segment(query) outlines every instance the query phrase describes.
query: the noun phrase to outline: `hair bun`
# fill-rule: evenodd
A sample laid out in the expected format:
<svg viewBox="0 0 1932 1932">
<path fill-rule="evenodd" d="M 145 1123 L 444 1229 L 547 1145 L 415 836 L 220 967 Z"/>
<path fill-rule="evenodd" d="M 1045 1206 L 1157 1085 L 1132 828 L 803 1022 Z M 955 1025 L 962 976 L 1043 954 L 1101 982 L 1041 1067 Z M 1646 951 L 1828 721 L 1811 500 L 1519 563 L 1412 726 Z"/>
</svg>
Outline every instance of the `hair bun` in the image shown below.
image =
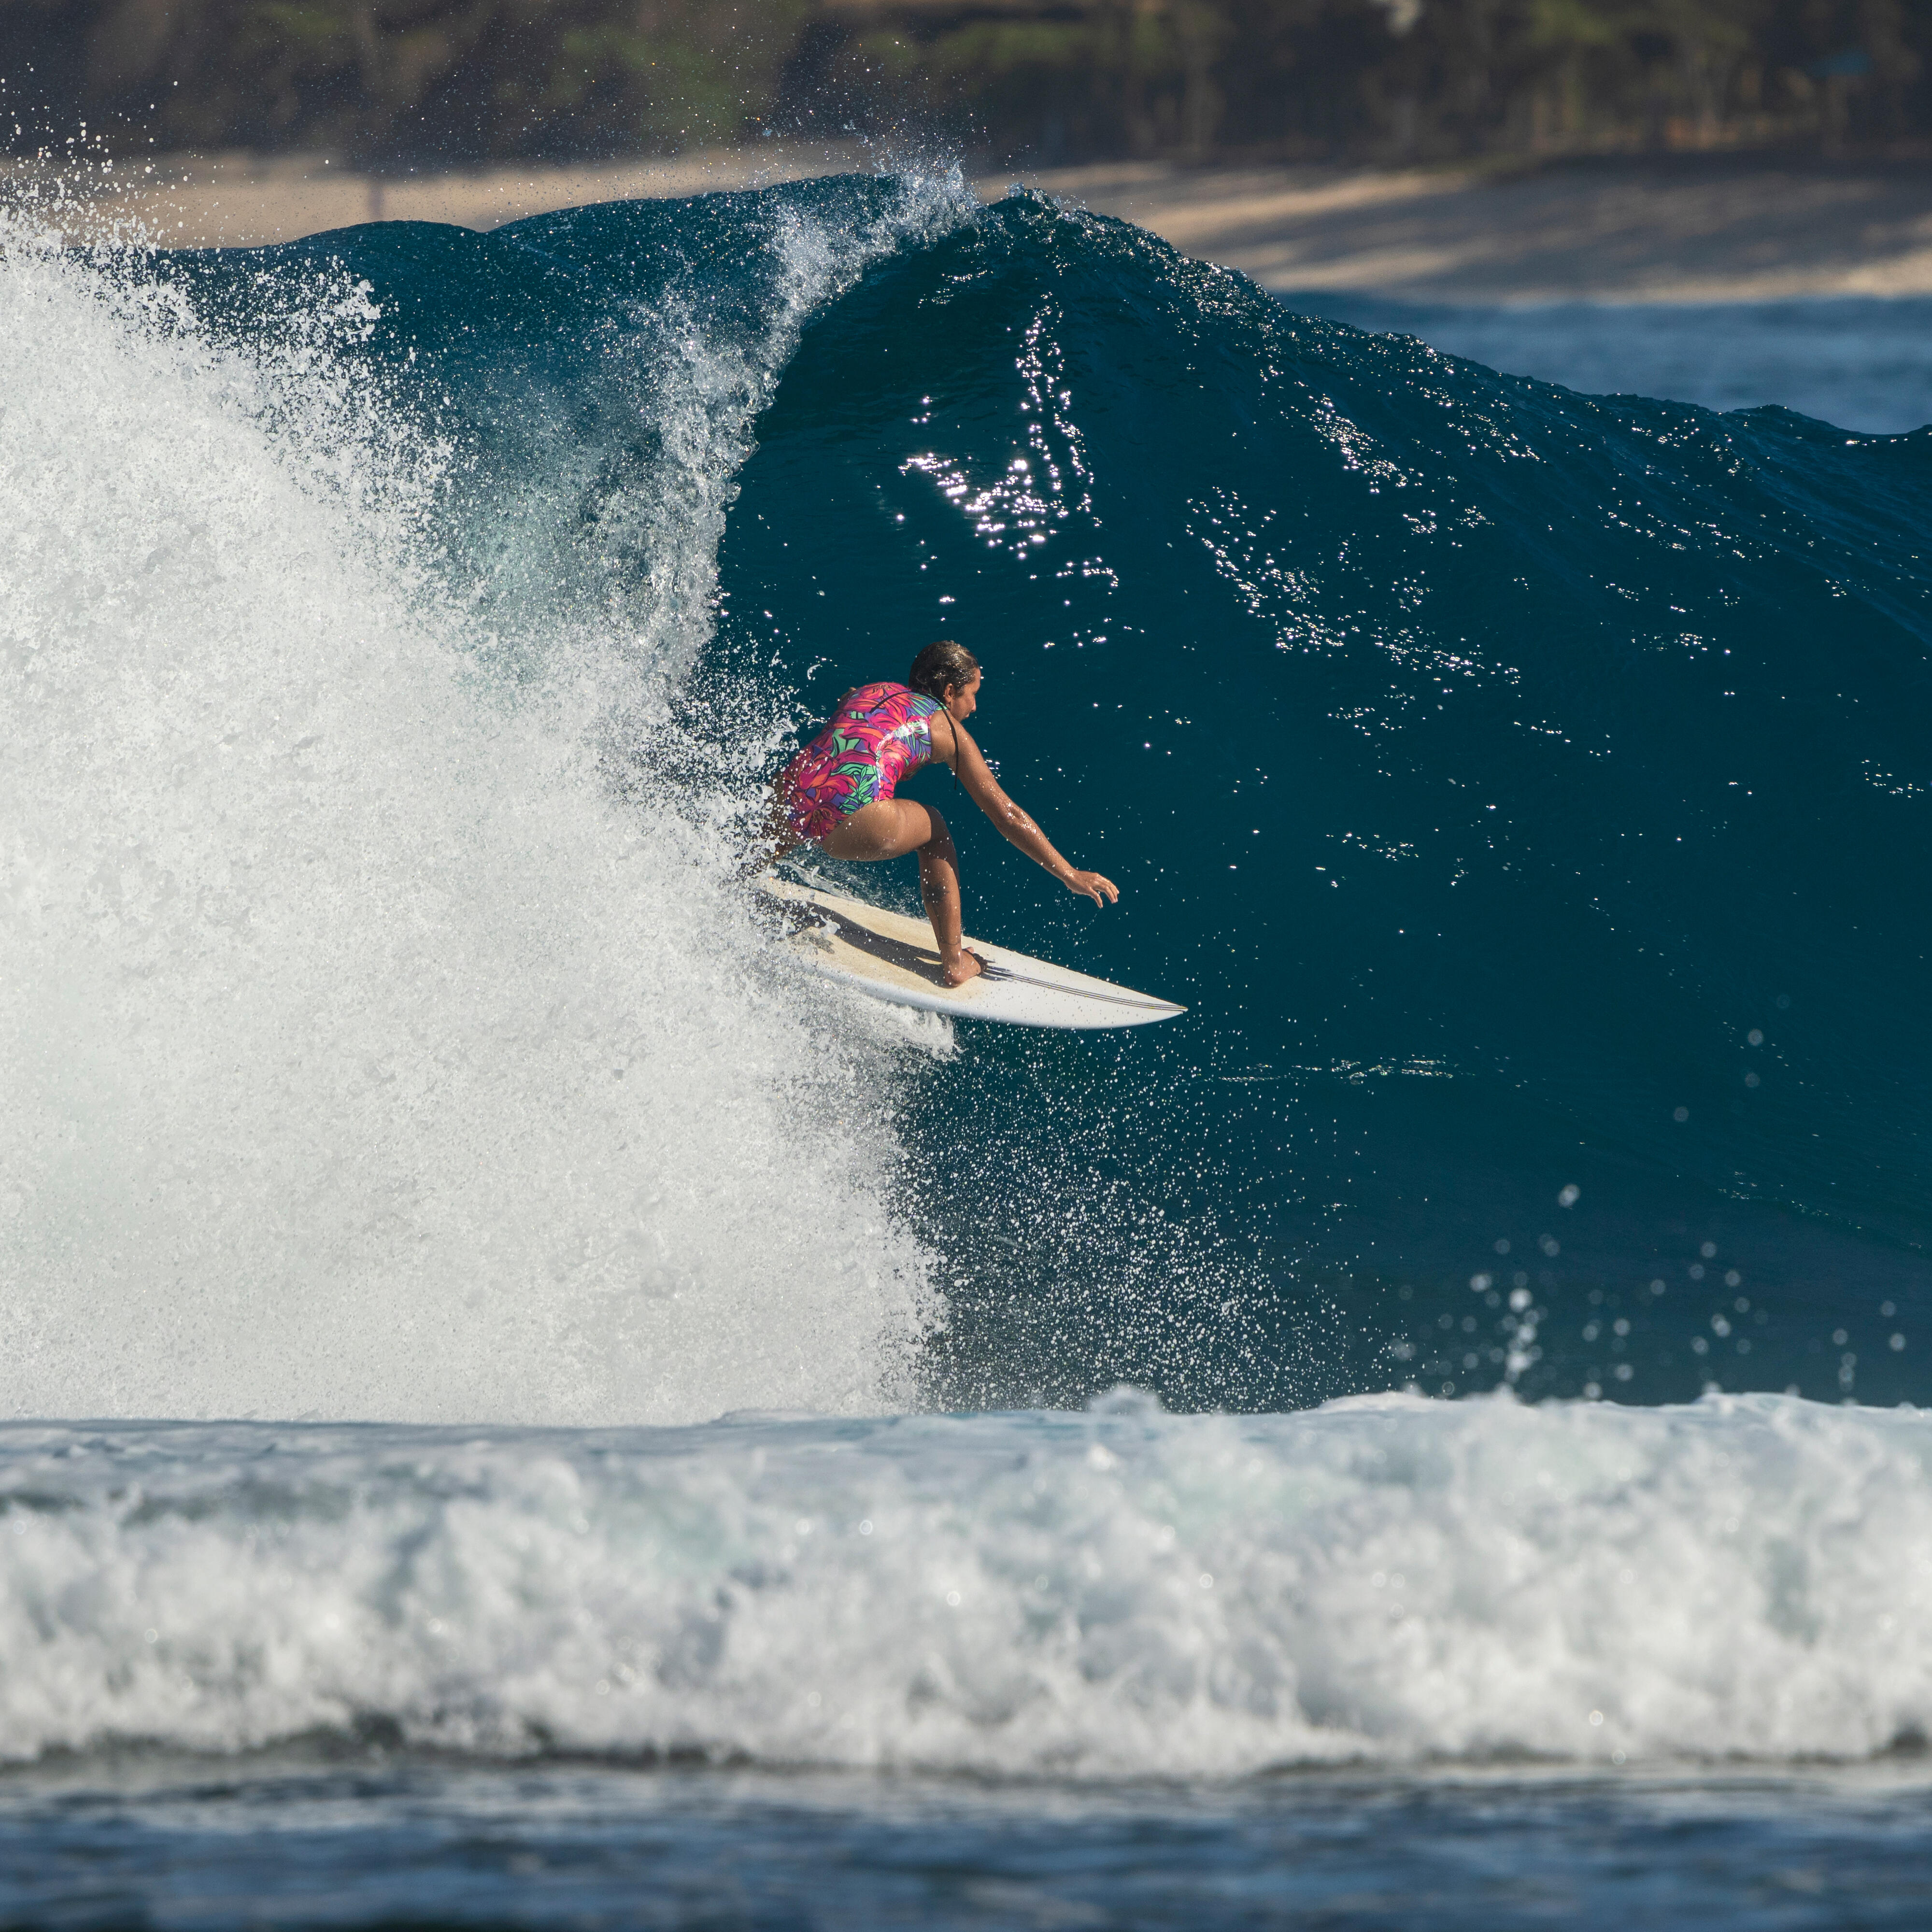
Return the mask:
<svg viewBox="0 0 1932 1932">
<path fill-rule="evenodd" d="M 944 703 L 947 691 L 967 686 L 980 668 L 978 660 L 962 645 L 950 640 L 940 640 L 928 645 L 917 656 L 905 680 L 910 688 Z"/>
</svg>

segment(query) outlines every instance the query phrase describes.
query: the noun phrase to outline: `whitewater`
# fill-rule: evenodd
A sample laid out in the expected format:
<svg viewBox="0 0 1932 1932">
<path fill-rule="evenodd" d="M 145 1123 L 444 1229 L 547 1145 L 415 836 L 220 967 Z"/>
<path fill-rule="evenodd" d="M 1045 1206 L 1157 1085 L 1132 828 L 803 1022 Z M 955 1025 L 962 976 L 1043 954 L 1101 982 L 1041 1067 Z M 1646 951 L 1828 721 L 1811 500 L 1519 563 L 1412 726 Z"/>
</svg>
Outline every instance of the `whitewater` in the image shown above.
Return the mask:
<svg viewBox="0 0 1932 1932">
<path fill-rule="evenodd" d="M 0 1758 L 16 1768 L 321 1751 L 425 1763 L 670 1766 L 1220 1787 L 1270 1772 L 1888 1762 L 1932 1726 L 1932 1425 L 1917 1408 L 1923 1099 L 1899 1096 L 1924 1022 L 1898 1003 L 1920 914 L 1894 907 L 1854 949 L 1832 909 L 1924 837 L 1910 715 L 1922 680 L 1919 438 L 1582 398 L 1281 313 L 1238 279 L 1022 195 L 983 212 L 952 181 L 882 178 L 545 218 L 486 238 L 400 224 L 238 259 L 74 249 L 16 210 L 0 242 Z M 1199 1030 L 1164 1043 L 985 1041 L 792 976 L 734 880 L 764 775 L 842 680 L 942 624 L 1006 651 L 1007 772 L 1095 865 L 1144 855 L 1121 923 L 1090 930 L 975 853 L 988 916 L 1016 939 L 1194 1000 Z M 1852 669 L 1741 661 L 1841 606 L 1866 626 Z M 1760 802 L 1796 710 L 1833 749 L 1814 786 Z M 1776 835 L 1792 932 L 1749 915 L 1746 844 Z M 1538 653 L 1568 623 L 1615 661 Z M 1754 749 L 1753 703 L 1786 735 Z"/>
<path fill-rule="evenodd" d="M 411 1745 L 490 1758 L 545 1754 L 1091 1779 L 1236 1777 L 1284 1766 L 1472 1761 L 1856 1759 L 1924 1736 L 1932 1716 L 1932 1424 L 1763 1396 L 1663 1411 L 1364 1396 L 1290 1416 L 1180 1418 L 1126 1392 L 1084 1413 L 817 1420 L 740 1416 L 684 1430 L 466 1433 L 392 1428 L 9 1425 L 3 1432 L 0 1736 L 13 1758 L 142 1741 L 226 1753 L 371 1727 Z"/>
<path fill-rule="evenodd" d="M 28 234 L 7 237 L 4 688 L 13 740 L 0 784 L 8 862 L 1 1016 L 8 1094 L 1 1144 L 9 1292 L 0 1324 L 0 1406 L 12 1414 L 251 1415 L 536 1421 L 688 1420 L 748 1404 L 862 1409 L 904 1399 L 908 1353 L 930 1311 L 922 1258 L 893 1211 L 884 1047 L 783 982 L 729 882 L 736 858 L 724 806 L 700 787 L 624 805 L 602 753 L 621 722 L 634 755 L 703 636 L 718 525 L 745 432 L 803 314 L 894 236 L 826 235 L 778 219 L 771 304 L 748 340 L 711 344 L 669 322 L 651 404 L 661 452 L 640 544 L 650 596 L 601 610 L 569 579 L 546 610 L 518 602 L 554 531 L 506 506 L 486 584 L 452 578 L 434 525 L 452 454 L 382 406 L 330 353 L 374 316 L 367 284 L 337 275 L 268 293 L 289 314 L 245 347 L 221 344 L 170 293 L 73 260 Z M 536 631 L 550 653 L 516 692 L 489 667 Z M 944 218 L 914 196 L 904 229 Z"/>
</svg>

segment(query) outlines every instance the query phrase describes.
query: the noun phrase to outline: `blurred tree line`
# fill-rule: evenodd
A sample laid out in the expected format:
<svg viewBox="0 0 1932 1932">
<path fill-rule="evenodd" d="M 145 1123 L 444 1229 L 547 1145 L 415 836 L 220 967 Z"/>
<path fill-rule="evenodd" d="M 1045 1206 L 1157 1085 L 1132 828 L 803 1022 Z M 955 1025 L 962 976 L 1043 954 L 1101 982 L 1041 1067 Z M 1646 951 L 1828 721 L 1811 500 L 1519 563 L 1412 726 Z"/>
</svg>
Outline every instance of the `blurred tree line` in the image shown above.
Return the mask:
<svg viewBox="0 0 1932 1932">
<path fill-rule="evenodd" d="M 766 134 L 883 132 L 1039 164 L 1095 157 L 1428 159 L 1498 152 L 1531 154 L 1814 142 L 1825 148 L 1932 144 L 1932 0 L 0 0 L 0 78 L 30 145 L 47 132 L 137 133 L 165 146 L 330 148 L 362 163 L 668 151 Z"/>
<path fill-rule="evenodd" d="M 0 76 L 28 138 L 45 129 L 64 136 L 80 121 L 112 140 L 116 128 L 137 129 L 164 147 L 332 149 L 360 161 L 663 151 L 742 135 L 772 111 L 811 14 L 803 0 L 0 0 Z"/>
</svg>

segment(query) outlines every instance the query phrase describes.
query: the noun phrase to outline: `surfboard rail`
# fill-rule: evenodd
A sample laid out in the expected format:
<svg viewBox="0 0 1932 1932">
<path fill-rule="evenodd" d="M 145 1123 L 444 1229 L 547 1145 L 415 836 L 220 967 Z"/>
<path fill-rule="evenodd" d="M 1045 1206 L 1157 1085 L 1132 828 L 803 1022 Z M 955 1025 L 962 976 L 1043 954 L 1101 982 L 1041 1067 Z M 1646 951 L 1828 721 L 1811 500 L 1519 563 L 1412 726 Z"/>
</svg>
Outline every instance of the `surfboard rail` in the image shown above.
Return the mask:
<svg viewBox="0 0 1932 1932">
<path fill-rule="evenodd" d="M 1091 1030 L 1149 1024 L 1179 1016 L 1185 1007 L 969 936 L 964 944 L 986 963 L 986 971 L 958 988 L 944 985 L 937 944 L 928 922 L 772 874 L 759 881 L 761 892 L 778 913 L 784 928 L 782 943 L 808 970 L 887 1003 L 960 1018 L 1058 1030 Z"/>
</svg>

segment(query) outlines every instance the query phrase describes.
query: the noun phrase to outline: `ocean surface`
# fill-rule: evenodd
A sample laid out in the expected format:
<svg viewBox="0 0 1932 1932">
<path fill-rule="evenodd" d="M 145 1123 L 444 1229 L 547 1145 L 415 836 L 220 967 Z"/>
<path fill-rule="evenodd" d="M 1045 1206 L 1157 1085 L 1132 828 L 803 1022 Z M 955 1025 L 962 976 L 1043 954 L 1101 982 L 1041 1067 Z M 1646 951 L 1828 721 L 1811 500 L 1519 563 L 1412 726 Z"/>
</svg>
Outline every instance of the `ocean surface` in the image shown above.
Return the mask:
<svg viewBox="0 0 1932 1932">
<path fill-rule="evenodd" d="M 1592 1911 L 1769 1928 L 1923 1924 L 1932 1669 L 1926 962 L 1932 433 L 1868 434 L 1871 362 L 1732 412 L 1506 375 L 1409 334 L 1310 316 L 1132 228 L 1018 192 L 982 208 L 956 179 L 857 177 L 545 215 L 489 233 L 397 222 L 235 254 L 66 248 L 56 200 L 0 222 L 0 1924 L 1544 1924 Z M 944 634 L 982 657 L 981 742 L 1063 850 L 1123 889 L 1102 913 L 1005 848 L 940 772 L 913 782 L 960 836 L 969 928 L 1187 1004 L 1184 1019 L 1115 1036 L 948 1027 L 795 975 L 739 875 L 769 775 L 846 689 Z M 911 866 L 819 873 L 910 908 Z"/>
<path fill-rule="evenodd" d="M 1382 332 L 1412 334 L 1451 353 L 1587 392 L 1664 397 L 1730 412 L 1773 403 L 1846 429 L 1882 434 L 1912 431 L 1932 422 L 1932 298 L 1809 297 L 1750 303 L 1546 303 L 1506 306 L 1415 302 L 1314 292 L 1285 298 L 1290 307 Z"/>
</svg>

